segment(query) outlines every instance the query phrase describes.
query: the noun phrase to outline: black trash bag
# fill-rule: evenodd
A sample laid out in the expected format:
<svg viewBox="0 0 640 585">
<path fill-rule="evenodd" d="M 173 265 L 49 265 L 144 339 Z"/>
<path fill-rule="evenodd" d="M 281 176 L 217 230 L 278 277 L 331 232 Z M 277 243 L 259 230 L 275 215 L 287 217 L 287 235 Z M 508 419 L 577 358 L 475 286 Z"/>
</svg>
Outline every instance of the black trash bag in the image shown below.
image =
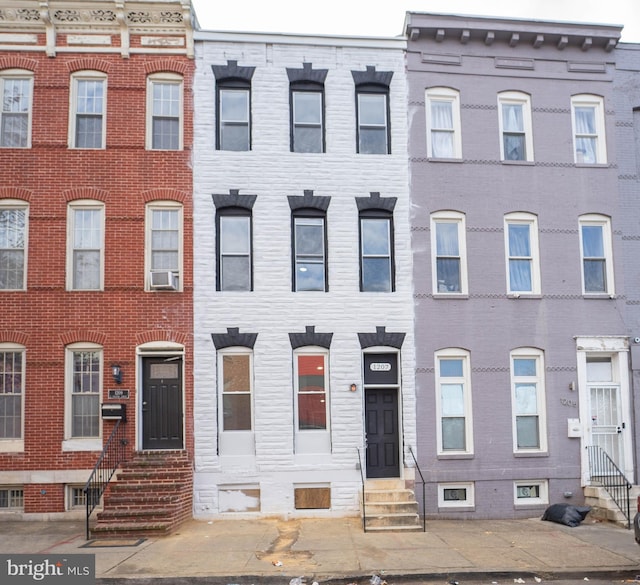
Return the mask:
<svg viewBox="0 0 640 585">
<path fill-rule="evenodd" d="M 542 520 L 554 522 L 572 527 L 578 526 L 585 518 L 591 509 L 591 506 L 575 506 L 570 504 L 562 503 L 560 504 L 554 504 L 548 507 L 545 511 Z"/>
</svg>

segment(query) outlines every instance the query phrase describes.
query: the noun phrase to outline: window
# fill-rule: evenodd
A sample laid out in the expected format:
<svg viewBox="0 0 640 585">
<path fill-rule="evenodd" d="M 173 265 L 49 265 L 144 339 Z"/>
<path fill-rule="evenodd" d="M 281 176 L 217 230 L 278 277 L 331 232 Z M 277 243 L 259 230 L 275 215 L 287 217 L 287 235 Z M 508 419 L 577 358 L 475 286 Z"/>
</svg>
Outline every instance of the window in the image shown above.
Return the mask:
<svg viewBox="0 0 640 585">
<path fill-rule="evenodd" d="M 527 506 L 548 505 L 548 484 L 547 480 L 524 480 L 514 482 L 514 504 L 517 506 Z"/>
<path fill-rule="evenodd" d="M 0 112 L 0 147 L 13 148 L 29 148 L 31 144 L 31 124 L 33 76 L 32 72 L 16 69 L 10 69 L 0 72 L 0 91 L 2 95 L 2 108 Z"/>
<path fill-rule="evenodd" d="M 247 213 L 235 215 L 228 212 L 218 216 L 219 248 L 219 291 L 252 291 L 251 223 L 251 216 Z"/>
<path fill-rule="evenodd" d="M 252 355 L 248 352 L 242 353 L 225 353 L 221 355 L 222 375 L 222 431 L 252 431 Z"/>
<path fill-rule="evenodd" d="M 22 487 L 6 487 L 2 486 L 0 489 L 0 510 L 14 509 L 15 510 L 24 508 L 24 493 Z"/>
<path fill-rule="evenodd" d="M 219 89 L 219 120 L 218 145 L 219 150 L 250 151 L 250 90 L 241 88 Z"/>
<path fill-rule="evenodd" d="M 324 216 L 307 216 L 293 215 L 294 231 L 294 291 L 326 291 L 326 262 L 325 221 Z"/>
<path fill-rule="evenodd" d="M 106 121 L 106 89 L 107 79 L 105 75 L 99 72 L 92 71 L 76 72 L 72 78 L 70 129 L 69 143 L 71 148 L 94 149 L 100 149 L 105 148 Z"/>
<path fill-rule="evenodd" d="M 438 431 L 438 454 L 461 453 L 473 453 L 473 436 L 471 412 L 470 355 L 468 351 L 460 349 L 453 348 L 436 351 L 436 403 L 439 420 Z"/>
<path fill-rule="evenodd" d="M 367 93 L 360 91 L 357 95 L 358 137 L 358 152 L 364 154 L 389 154 L 388 117 L 387 93 Z"/>
<path fill-rule="evenodd" d="M 365 292 L 391 292 L 393 288 L 392 239 L 393 235 L 391 217 L 378 217 L 361 214 L 360 220 L 361 278 L 361 290 Z"/>
<path fill-rule="evenodd" d="M 542 351 L 531 348 L 521 348 L 511 352 L 511 374 L 513 421 L 514 452 L 539 451 L 546 451 L 545 389 L 544 384 L 544 364 Z"/>
<path fill-rule="evenodd" d="M 69 205 L 68 216 L 68 240 L 69 244 L 67 282 L 67 290 L 103 290 L 104 242 L 104 205 L 98 201 L 76 201 Z"/>
<path fill-rule="evenodd" d="M 327 353 L 296 353 L 295 358 L 295 371 L 297 402 L 297 430 L 302 431 L 319 430 L 326 431 L 328 427 L 328 398 Z"/>
<path fill-rule="evenodd" d="M 537 219 L 535 215 L 526 213 L 512 213 L 505 216 L 505 246 L 507 261 L 507 291 L 511 294 L 526 293 L 541 294 L 538 243 L 538 234 Z"/>
<path fill-rule="evenodd" d="M 0 450 L 6 450 L 6 441 L 21 441 L 23 437 L 23 424 L 25 377 L 25 347 L 7 343 L 0 343 Z"/>
<path fill-rule="evenodd" d="M 472 508 L 475 506 L 474 497 L 474 484 L 471 482 L 458 483 L 438 484 L 438 508 Z"/>
<path fill-rule="evenodd" d="M 607 164 L 606 152 L 604 108 L 604 99 L 598 96 L 582 94 L 571 97 L 572 120 L 573 126 L 574 160 L 578 164 Z"/>
<path fill-rule="evenodd" d="M 533 161 L 533 146 L 530 96 L 520 92 L 501 92 L 498 97 L 501 160 L 506 161 Z"/>
<path fill-rule="evenodd" d="M 73 439 L 90 439 L 100 437 L 100 402 L 102 394 L 102 379 L 103 361 L 102 348 L 94 344 L 85 344 L 77 343 L 67 347 L 67 355 L 68 420 L 67 437 Z"/>
<path fill-rule="evenodd" d="M 467 276 L 466 253 L 465 220 L 464 214 L 456 212 L 438 212 L 431 215 L 431 235 L 433 290 L 434 294 L 468 294 Z"/>
<path fill-rule="evenodd" d="M 28 209 L 24 202 L 8 200 L 0 201 L 0 290 L 25 290 L 28 217 Z"/>
<path fill-rule="evenodd" d="M 583 294 L 604 294 L 611 295 L 615 294 L 614 285 L 610 218 L 594 214 L 590 214 L 579 217 L 580 231 L 580 240 L 582 267 Z"/>
<path fill-rule="evenodd" d="M 66 485 L 66 510 L 86 509 L 87 497 L 89 494 L 90 503 L 100 504 L 100 497 L 99 488 L 95 487 L 89 488 L 86 494 L 84 490 L 84 486 Z"/>
<path fill-rule="evenodd" d="M 436 87 L 426 90 L 427 152 L 428 157 L 432 158 L 453 159 L 458 159 L 462 158 L 461 145 L 461 129 L 459 92 L 450 88 Z"/>
<path fill-rule="evenodd" d="M 146 215 L 147 232 L 146 237 L 146 272 L 149 276 L 146 290 L 181 290 L 182 258 L 182 205 L 176 202 L 167 201 L 147 204 Z"/>
<path fill-rule="evenodd" d="M 292 89 L 291 94 L 292 112 L 292 143 L 291 148 L 292 152 L 311 153 L 317 153 L 324 152 L 324 132 L 323 121 L 324 97 L 322 91 L 298 90 Z"/>
<path fill-rule="evenodd" d="M 165 73 L 150 75 L 147 80 L 147 149 L 176 150 L 182 149 L 183 97 L 183 88 L 182 77 L 176 74 Z"/>
</svg>

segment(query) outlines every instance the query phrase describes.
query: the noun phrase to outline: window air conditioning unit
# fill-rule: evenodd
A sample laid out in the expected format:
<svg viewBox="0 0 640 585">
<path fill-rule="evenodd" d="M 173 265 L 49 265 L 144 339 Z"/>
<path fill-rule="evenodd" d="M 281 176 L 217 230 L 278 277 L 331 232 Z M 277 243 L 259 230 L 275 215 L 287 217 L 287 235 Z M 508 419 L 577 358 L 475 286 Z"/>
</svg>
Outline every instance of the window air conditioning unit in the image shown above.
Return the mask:
<svg viewBox="0 0 640 585">
<path fill-rule="evenodd" d="M 177 277 L 172 271 L 159 271 L 150 273 L 151 279 L 151 289 L 177 290 L 178 286 Z"/>
</svg>

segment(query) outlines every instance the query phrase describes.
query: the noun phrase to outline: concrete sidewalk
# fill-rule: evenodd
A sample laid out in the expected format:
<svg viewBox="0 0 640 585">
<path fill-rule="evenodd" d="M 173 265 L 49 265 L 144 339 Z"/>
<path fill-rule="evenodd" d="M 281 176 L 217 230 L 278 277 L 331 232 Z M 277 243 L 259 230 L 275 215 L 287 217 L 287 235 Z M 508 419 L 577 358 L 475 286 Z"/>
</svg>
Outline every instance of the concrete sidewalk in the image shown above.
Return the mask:
<svg viewBox="0 0 640 585">
<path fill-rule="evenodd" d="M 634 542 L 633 531 L 605 523 L 586 522 L 574 528 L 535 519 L 470 521 L 428 520 L 426 532 L 406 533 L 364 533 L 359 518 L 341 519 L 233 519 L 185 522 L 174 534 L 164 537 L 118 541 L 102 540 L 85 541 L 83 522 L 31 522 L 5 521 L 0 524 L 0 553 L 95 554 L 97 582 L 110 585 L 121 583 L 136 585 L 161 581 L 171 585 L 204 583 L 225 585 L 233 583 L 261 584 L 268 583 L 288 585 L 292 578 L 303 576 L 309 585 L 314 581 L 367 584 L 374 574 L 391 584 L 395 581 L 410 578 L 446 583 L 464 577 L 491 580 L 520 578 L 535 584 L 534 576 L 546 580 L 554 577 L 634 579 L 640 574 L 640 546 Z"/>
</svg>

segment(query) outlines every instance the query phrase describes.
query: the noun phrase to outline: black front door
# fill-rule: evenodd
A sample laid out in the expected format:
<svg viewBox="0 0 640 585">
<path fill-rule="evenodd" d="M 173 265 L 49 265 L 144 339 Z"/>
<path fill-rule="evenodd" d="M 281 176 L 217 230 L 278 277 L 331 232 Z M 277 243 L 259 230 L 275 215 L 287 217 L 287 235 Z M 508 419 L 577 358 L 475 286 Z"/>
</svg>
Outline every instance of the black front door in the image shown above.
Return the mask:
<svg viewBox="0 0 640 585">
<path fill-rule="evenodd" d="M 182 359 L 174 357 L 164 358 L 152 357 L 144 357 L 143 362 L 142 407 L 142 449 L 183 449 L 182 370 Z"/>
<path fill-rule="evenodd" d="M 396 389 L 365 389 L 365 398 L 366 443 L 367 447 L 366 468 L 368 478 L 392 478 L 399 477 L 399 444 L 398 421 L 398 394 Z"/>
</svg>

